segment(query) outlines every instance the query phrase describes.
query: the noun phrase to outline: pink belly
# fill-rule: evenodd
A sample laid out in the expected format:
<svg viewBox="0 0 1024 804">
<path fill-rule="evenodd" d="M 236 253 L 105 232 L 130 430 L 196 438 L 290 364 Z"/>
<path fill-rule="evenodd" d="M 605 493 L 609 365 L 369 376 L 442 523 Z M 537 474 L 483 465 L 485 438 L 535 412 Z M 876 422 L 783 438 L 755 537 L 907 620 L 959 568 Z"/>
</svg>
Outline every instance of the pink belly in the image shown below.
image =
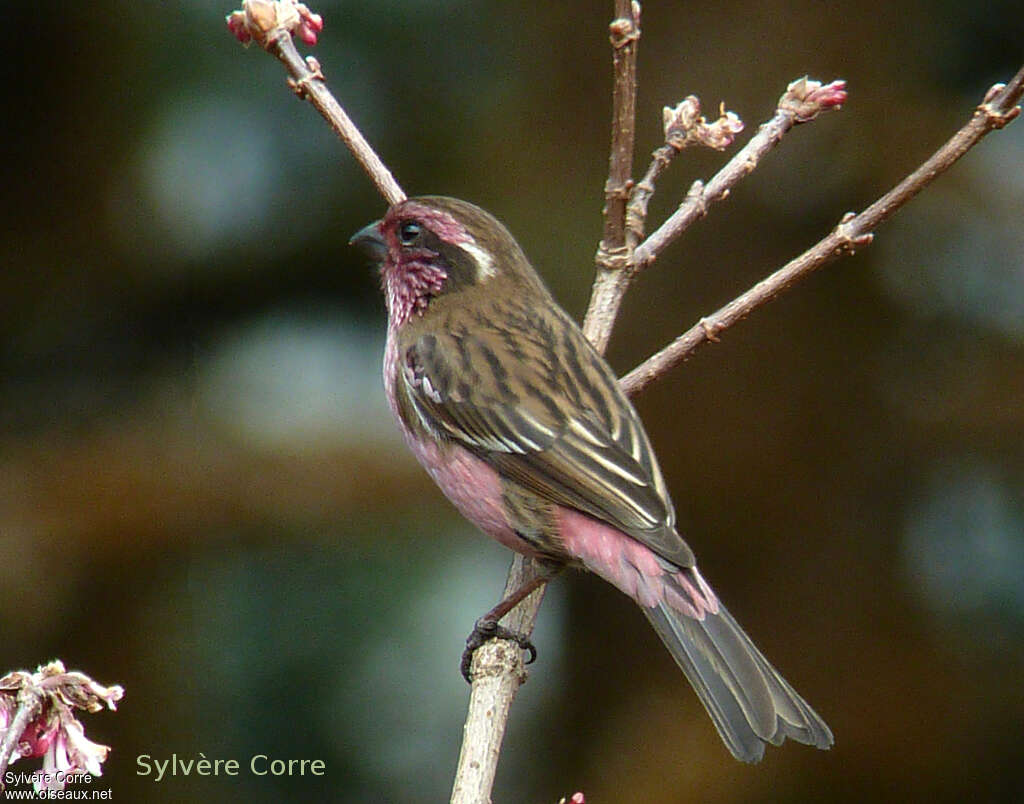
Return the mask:
<svg viewBox="0 0 1024 804">
<path fill-rule="evenodd" d="M 438 486 L 463 516 L 489 535 L 510 548 L 522 552 L 531 552 L 527 544 L 516 535 L 506 521 L 502 500 L 501 483 L 498 473 L 483 461 L 462 447 L 450 444 L 442 446 L 419 440 L 407 434 L 406 440 L 410 448 Z"/>
</svg>

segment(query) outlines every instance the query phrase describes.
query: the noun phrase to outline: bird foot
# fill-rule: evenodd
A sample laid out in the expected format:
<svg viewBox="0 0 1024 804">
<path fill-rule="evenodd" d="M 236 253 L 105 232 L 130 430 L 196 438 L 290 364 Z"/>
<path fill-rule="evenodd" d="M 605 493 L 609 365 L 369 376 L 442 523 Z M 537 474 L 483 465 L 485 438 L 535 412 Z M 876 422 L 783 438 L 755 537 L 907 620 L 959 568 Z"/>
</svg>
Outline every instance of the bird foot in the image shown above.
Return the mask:
<svg viewBox="0 0 1024 804">
<path fill-rule="evenodd" d="M 526 635 L 499 625 L 497 621 L 485 617 L 477 621 L 473 630 L 467 638 L 466 647 L 461 660 L 461 673 L 468 683 L 472 683 L 470 672 L 473 655 L 477 649 L 489 641 L 496 639 L 508 640 L 514 642 L 523 650 L 528 651 L 529 657 L 524 664 L 532 664 L 537 659 L 537 651 L 535 647 Z"/>
</svg>

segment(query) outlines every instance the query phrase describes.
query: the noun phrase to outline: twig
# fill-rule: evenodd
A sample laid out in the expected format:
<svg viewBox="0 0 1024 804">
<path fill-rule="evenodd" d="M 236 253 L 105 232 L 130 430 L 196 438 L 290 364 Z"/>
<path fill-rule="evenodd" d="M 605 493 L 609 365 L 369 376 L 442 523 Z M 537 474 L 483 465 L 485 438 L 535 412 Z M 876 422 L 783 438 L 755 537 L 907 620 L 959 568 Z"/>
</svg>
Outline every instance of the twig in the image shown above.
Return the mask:
<svg viewBox="0 0 1024 804">
<path fill-rule="evenodd" d="M 634 0 L 615 0 L 615 18 L 610 24 L 609 29 L 613 55 L 613 108 L 609 173 L 605 188 L 604 227 L 596 258 L 598 268 L 613 271 L 627 267 L 625 212 L 632 187 L 632 168 L 635 132 L 635 114 L 637 85 L 636 74 L 637 54 L 640 35 L 640 4 Z"/>
<path fill-rule="evenodd" d="M 489 802 L 510 707 L 519 687 L 527 680 L 520 647 L 514 642 L 498 639 L 487 642 L 474 652 L 472 667 L 472 684 L 462 744 L 450 804 L 474 804 Z M 532 632 L 546 586 L 542 585 L 501 620 L 510 629 L 527 635 Z M 535 561 L 516 554 L 506 582 L 505 595 L 509 594 L 530 580 L 544 574 Z"/>
<path fill-rule="evenodd" d="M 783 136 L 796 124 L 810 121 L 822 110 L 839 107 L 846 100 L 845 81 L 835 81 L 826 85 L 803 78 L 791 83 L 779 101 L 775 115 L 760 127 L 757 133 L 706 185 L 699 181 L 694 182 L 684 201 L 670 217 L 637 247 L 633 256 L 633 270 L 638 272 L 651 263 L 694 222 L 705 215 L 710 204 L 724 199 L 738 182 L 753 171 L 766 154 L 780 143 Z"/>
<path fill-rule="evenodd" d="M 385 165 L 327 87 L 319 63 L 312 56 L 302 59 L 291 37 L 295 31 L 310 44 L 314 44 L 323 24 L 321 18 L 301 3 L 266 0 L 245 0 L 242 10 L 233 12 L 226 17 L 229 29 L 243 43 L 254 41 L 283 63 L 290 76 L 289 85 L 298 96 L 309 100 L 350 150 L 390 206 L 405 200 L 406 195 Z"/>
<path fill-rule="evenodd" d="M 603 353 L 607 346 L 623 295 L 628 286 L 628 270 L 632 261 L 631 246 L 627 243 L 626 210 L 633 186 L 632 167 L 635 136 L 636 70 L 641 8 L 637 0 L 615 0 L 615 19 L 608 25 L 613 58 L 613 106 L 609 174 L 605 186 L 605 196 L 603 232 L 595 257 L 596 275 L 583 325 L 584 333 L 599 352 Z"/>
<path fill-rule="evenodd" d="M 271 52 L 285 64 L 292 78 L 290 85 L 299 97 L 308 99 L 327 121 L 353 154 L 389 205 L 393 205 L 405 200 L 406 194 L 338 102 L 327 88 L 318 62 L 311 56 L 304 61 L 298 53 L 290 36 L 286 33 L 276 41 Z"/>
<path fill-rule="evenodd" d="M 631 190 L 624 212 L 626 239 L 621 247 L 611 248 L 604 239 L 598 249 L 596 277 L 583 328 L 584 332 L 601 353 L 606 348 L 621 301 L 633 277 L 655 260 L 660 253 L 695 221 L 706 214 L 709 204 L 724 199 L 741 179 L 752 172 L 760 161 L 794 125 L 812 120 L 823 110 L 840 107 L 846 99 L 845 82 L 837 81 L 824 85 L 805 77 L 792 82 L 780 99 L 776 113 L 706 186 L 700 181 L 694 182 L 681 206 L 643 244 L 636 245 L 642 233 L 654 181 L 667 166 L 672 154 L 689 144 L 699 144 L 718 149 L 727 147 L 744 125 L 735 114 L 721 109 L 719 119 L 709 124 L 700 114 L 699 101 L 691 95 L 675 108 L 664 108 L 665 145 L 654 152 L 652 162 L 643 180 Z M 609 218 L 606 204 L 606 231 Z M 614 147 L 612 165 L 616 166 Z"/>
<path fill-rule="evenodd" d="M 648 204 L 655 191 L 655 183 L 677 154 L 690 145 L 701 145 L 722 151 L 731 144 L 738 133 L 743 130 L 743 123 L 735 113 L 726 111 L 723 102 L 718 120 L 709 124 L 701 114 L 700 100 L 695 96 L 690 95 L 674 107 L 663 107 L 663 127 L 665 143 L 652 153 L 652 160 L 643 178 L 633 189 L 626 211 L 627 243 L 631 254 L 640 242 L 644 233 Z"/>
<path fill-rule="evenodd" d="M 1004 127 L 1020 113 L 1019 102 L 1024 91 L 1024 66 L 1008 84 L 996 84 L 989 90 L 969 121 L 925 162 L 896 186 L 859 214 L 848 213 L 831 233 L 798 257 L 710 316 L 705 317 L 669 345 L 643 362 L 619 381 L 626 394 L 636 394 L 665 372 L 686 359 L 703 343 L 717 341 L 720 333 L 816 269 L 871 242 L 874 230 L 957 161 L 989 132 Z"/>
<path fill-rule="evenodd" d="M 596 257 L 596 275 L 582 331 L 600 353 L 605 351 L 622 298 L 629 284 L 630 249 L 626 240 L 626 208 L 632 187 L 632 162 L 635 126 L 637 44 L 640 36 L 640 4 L 634 0 L 615 0 L 616 17 L 609 26 L 613 55 L 614 78 L 612 143 L 609 164 L 609 176 L 605 187 L 604 232 Z M 476 651 L 472 665 L 472 689 L 451 804 L 476 804 L 489 801 L 511 700 L 527 677 L 521 664 L 521 649 L 513 642 L 494 640 Z M 547 584 L 543 584 L 502 619 L 506 626 L 526 635 L 531 634 Z M 516 553 L 510 566 L 505 595 L 544 573 L 537 563 Z"/>
</svg>

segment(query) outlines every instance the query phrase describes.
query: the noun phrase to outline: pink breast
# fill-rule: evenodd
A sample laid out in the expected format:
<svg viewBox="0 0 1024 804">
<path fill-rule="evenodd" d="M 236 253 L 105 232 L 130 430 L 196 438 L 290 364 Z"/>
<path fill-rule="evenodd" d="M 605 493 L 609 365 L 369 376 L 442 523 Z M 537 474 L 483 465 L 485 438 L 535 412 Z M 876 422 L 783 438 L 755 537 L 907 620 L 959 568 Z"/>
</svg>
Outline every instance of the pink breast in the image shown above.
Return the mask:
<svg viewBox="0 0 1024 804">
<path fill-rule="evenodd" d="M 397 347 L 390 331 L 385 351 L 384 368 L 385 389 L 391 410 L 402 432 L 406 444 L 437 485 L 463 516 L 490 536 L 512 550 L 529 555 L 536 554 L 529 544 L 517 536 L 506 520 L 502 498 L 501 480 L 496 470 L 461 446 L 450 442 L 443 444 L 427 438 L 420 438 L 405 426 L 399 414 L 395 393 L 395 370 L 397 363 Z"/>
</svg>

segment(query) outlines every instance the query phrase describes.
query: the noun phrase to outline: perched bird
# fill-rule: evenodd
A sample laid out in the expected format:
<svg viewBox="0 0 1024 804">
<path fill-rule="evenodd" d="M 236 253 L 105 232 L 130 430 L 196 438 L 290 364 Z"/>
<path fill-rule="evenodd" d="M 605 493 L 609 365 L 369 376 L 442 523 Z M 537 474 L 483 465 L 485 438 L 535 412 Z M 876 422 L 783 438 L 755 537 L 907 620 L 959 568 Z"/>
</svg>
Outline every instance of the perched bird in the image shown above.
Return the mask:
<svg viewBox="0 0 1024 804">
<path fill-rule="evenodd" d="M 387 399 L 409 447 L 445 494 L 464 516 L 507 547 L 557 566 L 585 567 L 634 598 L 693 686 L 731 753 L 749 763 L 762 758 L 765 743 L 780 744 L 787 737 L 822 749 L 832 745 L 830 728 L 773 668 L 738 625 L 697 569 L 694 554 L 675 529 L 675 512 L 646 433 L 610 367 L 551 296 L 511 233 L 489 213 L 465 201 L 430 195 L 402 201 L 351 239 L 379 264 L 389 317 L 383 376 Z"/>
</svg>

